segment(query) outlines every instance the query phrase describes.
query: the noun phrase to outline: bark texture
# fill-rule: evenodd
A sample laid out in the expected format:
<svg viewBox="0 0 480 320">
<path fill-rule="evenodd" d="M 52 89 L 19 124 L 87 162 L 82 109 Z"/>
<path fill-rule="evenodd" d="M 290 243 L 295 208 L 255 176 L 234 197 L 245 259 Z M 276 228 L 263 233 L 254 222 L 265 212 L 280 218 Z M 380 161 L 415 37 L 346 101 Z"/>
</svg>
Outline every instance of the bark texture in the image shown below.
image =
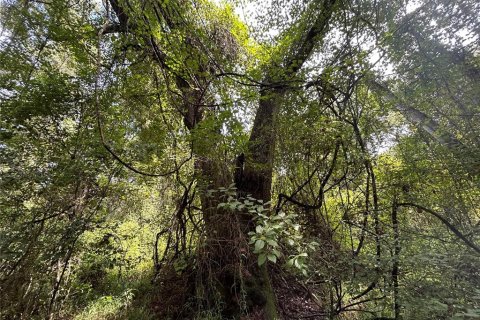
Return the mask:
<svg viewBox="0 0 480 320">
<path fill-rule="evenodd" d="M 249 254 L 247 233 L 253 226 L 252 216 L 243 212 L 233 212 L 217 207 L 224 199 L 209 196 L 207 191 L 232 185 L 234 173 L 230 172 L 228 164 L 207 155 L 194 145 L 192 151 L 195 161 L 195 174 L 201 193 L 200 197 L 206 234 L 198 249 L 197 284 L 196 289 L 199 297 L 206 297 L 205 307 L 209 309 L 215 308 L 216 299 L 222 303 L 223 314 L 224 318 L 239 318 L 245 309 L 263 319 L 278 319 L 275 296 L 270 280 L 267 264 L 260 268 L 256 265 L 256 256 Z M 287 89 L 286 83 L 294 78 L 317 45 L 321 44 L 326 34 L 337 0 L 314 0 L 306 10 L 303 17 L 292 26 L 288 33 L 290 39 L 272 59 L 271 66 L 266 66 L 260 93 L 260 98 L 249 142 L 248 154 L 239 156 L 235 180 L 239 197 L 249 195 L 265 202 L 271 201 L 271 192 L 276 135 L 275 130 L 277 116 Z M 208 64 L 208 59 L 201 58 L 205 53 L 194 46 L 195 40 L 193 34 L 191 39 L 186 39 L 186 47 L 198 64 L 198 73 L 187 70 L 183 73 L 174 73 L 176 86 L 181 91 L 180 107 L 186 128 L 193 132 L 205 118 L 202 106 L 208 105 L 209 80 L 215 76 L 211 73 L 215 68 Z M 135 32 L 136 24 L 122 7 L 118 0 L 109 0 L 119 22 L 108 27 L 109 32 Z M 165 54 L 156 42 L 154 37 L 139 33 L 149 47 L 145 49 L 159 65 L 162 69 L 169 69 Z M 175 22 L 183 20 L 170 14 L 168 8 L 157 8 L 153 3 L 158 19 L 163 19 L 172 31 L 180 25 Z M 194 89 L 189 83 L 195 83 Z"/>
</svg>

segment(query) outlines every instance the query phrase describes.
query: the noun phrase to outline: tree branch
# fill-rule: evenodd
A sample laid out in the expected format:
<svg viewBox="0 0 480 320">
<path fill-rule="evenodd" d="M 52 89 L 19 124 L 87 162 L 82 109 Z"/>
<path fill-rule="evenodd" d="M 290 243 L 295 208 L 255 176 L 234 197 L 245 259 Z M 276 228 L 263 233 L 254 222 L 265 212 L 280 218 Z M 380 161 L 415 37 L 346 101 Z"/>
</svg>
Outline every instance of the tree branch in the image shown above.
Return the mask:
<svg viewBox="0 0 480 320">
<path fill-rule="evenodd" d="M 407 120 L 427 133 L 435 139 L 439 143 L 445 146 L 451 150 L 457 150 L 464 147 L 462 143 L 452 134 L 449 132 L 442 131 L 440 125 L 435 121 L 419 110 L 407 105 L 398 98 L 386 85 L 375 80 L 369 80 L 368 83 L 372 89 L 378 93 L 388 102 L 393 103 L 395 109 L 401 113 Z"/>
<path fill-rule="evenodd" d="M 469 239 L 444 217 L 438 213 L 430 209 L 417 204 L 411 203 L 398 203 L 397 206 L 400 207 L 414 207 L 416 208 L 427 212 L 434 216 L 447 226 L 447 228 L 451 231 L 469 247 L 476 251 L 476 252 L 480 254 L 480 247 L 471 241 Z"/>
</svg>

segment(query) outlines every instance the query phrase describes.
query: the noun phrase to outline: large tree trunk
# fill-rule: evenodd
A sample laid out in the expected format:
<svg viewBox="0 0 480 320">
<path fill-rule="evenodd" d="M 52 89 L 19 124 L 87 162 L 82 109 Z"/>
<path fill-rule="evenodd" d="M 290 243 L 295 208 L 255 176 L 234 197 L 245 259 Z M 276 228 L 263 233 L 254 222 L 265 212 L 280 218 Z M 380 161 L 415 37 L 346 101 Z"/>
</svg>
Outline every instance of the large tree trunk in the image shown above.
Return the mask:
<svg viewBox="0 0 480 320">
<path fill-rule="evenodd" d="M 275 89 L 273 90 L 262 90 L 260 98 L 259 104 L 249 142 L 250 142 L 248 153 L 243 164 L 243 168 L 236 168 L 236 170 L 242 169 L 240 174 L 236 173 L 235 178 L 239 197 L 250 196 L 265 203 L 271 201 L 271 188 L 272 184 L 274 155 L 276 139 L 275 128 L 277 114 L 281 103 L 283 89 Z M 256 259 L 251 259 L 251 273 L 255 277 L 249 281 L 251 291 L 256 299 L 260 296 L 264 303 L 263 314 L 265 319 L 277 319 L 276 302 L 275 296 L 268 272 L 268 265 L 264 264 L 261 268 L 256 266 Z M 253 229 L 252 216 L 245 213 L 241 213 L 238 220 L 242 233 L 246 235 Z"/>
<path fill-rule="evenodd" d="M 204 155 L 202 151 L 193 146 L 193 153 L 195 157 L 195 174 L 201 190 L 201 203 L 206 233 L 203 242 L 199 244 L 197 263 L 197 296 L 207 297 L 205 307 L 214 309 L 217 300 L 221 300 L 224 318 L 238 318 L 246 308 L 255 313 L 256 318 L 277 319 L 276 304 L 266 264 L 261 268 L 257 267 L 256 259 L 248 250 L 248 232 L 253 226 L 252 216 L 247 213 L 230 211 L 217 206 L 225 200 L 216 196 L 211 197 L 207 191 L 227 187 L 233 183 L 233 174 L 226 163 Z M 250 195 L 258 200 L 266 202 L 270 201 L 274 158 L 276 117 L 286 90 L 285 83 L 293 78 L 311 54 L 315 46 L 322 42 L 327 32 L 328 24 L 333 13 L 336 0 L 314 0 L 306 10 L 303 17 L 293 25 L 289 33 L 290 40 L 272 60 L 271 66 L 265 69 L 264 84 L 260 89 L 260 99 L 251 134 L 248 153 L 239 157 L 241 174 L 234 174 L 239 197 Z M 190 50 L 192 59 L 198 59 L 198 74 L 187 68 L 184 73 L 174 72 L 177 86 L 183 97 L 182 106 L 185 126 L 191 131 L 196 129 L 203 119 L 202 106 L 208 104 L 208 93 L 212 67 L 203 63 L 208 63 L 208 59 L 202 59 L 204 53 L 193 45 L 194 34 L 191 39 L 186 41 L 186 50 Z M 136 24 L 122 8 L 117 0 L 109 0 L 119 21 L 118 25 L 106 26 L 106 32 L 135 32 Z M 139 34 L 150 47 L 146 49 L 159 64 L 162 69 L 169 69 L 165 55 L 155 41 L 154 36 L 146 36 L 140 32 Z M 179 26 L 175 21 L 185 21 L 176 16 L 178 10 L 169 10 L 161 8 L 156 8 L 159 14 L 172 31 Z M 191 88 L 189 81 L 204 88 Z M 174 9 L 178 4 L 172 3 Z M 185 75 L 192 79 L 185 79 Z"/>
<path fill-rule="evenodd" d="M 294 39 L 281 58 L 284 68 L 279 72 L 279 67 L 268 68 L 264 78 L 264 84 L 260 89 L 260 98 L 249 142 L 248 154 L 239 156 L 234 176 L 239 197 L 250 196 L 265 203 L 271 201 L 271 193 L 276 135 L 275 127 L 277 115 L 287 90 L 285 83 L 293 78 L 308 58 L 316 45 L 321 43 L 327 31 L 328 23 L 333 13 L 335 1 L 314 1 L 303 20 L 299 22 L 300 29 L 295 35 Z M 239 291 L 246 292 L 244 303 L 249 310 L 264 319 L 277 319 L 276 301 L 269 275 L 268 264 L 258 267 L 252 254 L 247 254 L 248 233 L 254 226 L 251 214 L 243 212 L 228 212 L 217 207 L 220 199 L 207 198 L 204 194 L 202 198 L 202 207 L 207 233 L 207 252 L 219 267 L 217 278 L 221 282 L 215 287 L 206 290 L 218 290 L 225 305 L 225 316 L 238 317 L 242 311 L 242 304 L 239 298 Z M 225 176 L 224 164 L 214 164 L 212 159 L 198 161 L 197 169 L 206 187 L 214 189 L 228 186 L 232 175 Z"/>
</svg>

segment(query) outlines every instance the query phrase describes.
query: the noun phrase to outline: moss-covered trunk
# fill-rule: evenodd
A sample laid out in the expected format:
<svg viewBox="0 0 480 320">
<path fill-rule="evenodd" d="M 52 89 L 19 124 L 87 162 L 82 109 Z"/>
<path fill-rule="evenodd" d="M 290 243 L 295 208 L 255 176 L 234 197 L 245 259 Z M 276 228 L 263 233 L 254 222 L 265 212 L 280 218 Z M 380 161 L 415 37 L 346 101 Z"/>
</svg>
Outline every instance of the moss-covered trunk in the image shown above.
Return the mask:
<svg viewBox="0 0 480 320">
<path fill-rule="evenodd" d="M 221 164 L 215 163 L 212 159 L 199 161 L 197 169 L 207 188 L 227 187 L 233 175 L 238 197 L 250 196 L 265 203 L 271 200 L 271 193 L 276 137 L 276 119 L 283 99 L 288 91 L 288 82 L 294 78 L 317 44 L 322 42 L 328 28 L 328 23 L 334 11 L 335 0 L 313 1 L 310 10 L 299 24 L 300 32 L 295 33 L 293 40 L 278 57 L 273 57 L 272 65 L 265 70 L 264 83 L 260 89 L 260 97 L 250 138 L 248 152 L 237 157 L 235 173 L 226 178 Z M 269 276 L 268 263 L 258 268 L 254 254 L 248 254 L 248 232 L 254 228 L 253 217 L 242 212 L 229 212 L 218 208 L 219 199 L 208 199 L 205 194 L 202 199 L 202 207 L 207 232 L 205 253 L 216 263 L 216 283 L 211 283 L 212 287 L 206 289 L 217 291 L 224 304 L 224 315 L 228 317 L 238 317 L 243 310 L 253 312 L 257 318 L 270 319 L 278 319 L 275 295 Z M 279 68 L 279 63 L 284 68 Z"/>
<path fill-rule="evenodd" d="M 255 259 L 248 249 L 248 233 L 253 227 L 252 216 L 241 212 L 232 212 L 217 205 L 223 201 L 216 192 L 212 198 L 208 190 L 228 187 L 235 181 L 239 197 L 249 195 L 265 203 L 270 201 L 276 133 L 275 132 L 276 116 L 289 85 L 316 46 L 322 42 L 328 30 L 328 25 L 334 10 L 336 0 L 314 0 L 299 20 L 293 24 L 285 39 L 281 41 L 269 64 L 264 66 L 263 84 L 260 89 L 260 98 L 250 138 L 248 153 L 238 157 L 235 173 L 231 172 L 228 165 L 194 143 L 192 152 L 195 157 L 195 173 L 201 192 L 201 202 L 206 234 L 198 247 L 197 266 L 197 297 L 205 297 L 206 307 L 210 309 L 215 302 L 219 300 L 225 317 L 239 317 L 245 309 L 255 313 L 257 318 L 277 319 L 275 296 L 270 282 L 267 265 L 259 269 Z M 162 41 L 158 42 L 150 28 L 141 29 L 143 25 L 151 23 L 143 13 L 144 21 L 139 25 L 131 8 L 125 12 L 122 1 L 108 0 L 119 21 L 103 29 L 109 32 L 133 33 L 143 40 L 140 45 L 158 64 L 161 69 L 172 74 L 180 94 L 176 96 L 185 125 L 194 135 L 204 118 L 202 106 L 207 106 L 212 98 L 210 88 L 218 70 L 218 62 L 212 63 L 203 46 L 198 46 L 201 36 L 188 32 L 181 51 L 174 51 L 179 61 L 183 59 L 185 68 L 173 69 L 167 54 L 162 49 Z M 156 8 L 155 16 L 171 30 L 183 30 L 186 21 L 178 9 L 186 6 L 177 1 L 172 1 L 164 8 Z M 211 131 L 213 138 L 221 133 Z M 196 30 L 194 25 L 189 26 L 190 30 Z M 219 50 L 225 54 L 228 50 Z"/>
<path fill-rule="evenodd" d="M 270 281 L 267 266 L 258 267 L 256 257 L 250 251 L 248 245 L 248 233 L 253 226 L 252 216 L 240 211 L 234 211 L 218 207 L 219 203 L 226 202 L 221 193 L 213 193 L 210 197 L 207 191 L 229 186 L 233 181 L 233 176 L 226 169 L 224 163 L 214 161 L 210 159 L 196 160 L 196 171 L 203 189 L 201 200 L 206 233 L 203 246 L 199 251 L 198 260 L 198 270 L 201 274 L 200 279 L 197 284 L 198 295 L 205 297 L 206 307 L 210 309 L 220 308 L 225 318 L 239 318 L 242 314 L 251 313 L 264 319 L 277 319 L 275 296 Z M 271 164 L 267 169 L 262 166 L 257 166 L 252 163 L 246 166 L 248 174 L 242 182 L 237 195 L 250 194 L 264 201 L 269 201 L 272 172 Z M 273 152 L 268 162 L 272 163 Z M 254 177 L 250 181 L 247 177 Z"/>
</svg>

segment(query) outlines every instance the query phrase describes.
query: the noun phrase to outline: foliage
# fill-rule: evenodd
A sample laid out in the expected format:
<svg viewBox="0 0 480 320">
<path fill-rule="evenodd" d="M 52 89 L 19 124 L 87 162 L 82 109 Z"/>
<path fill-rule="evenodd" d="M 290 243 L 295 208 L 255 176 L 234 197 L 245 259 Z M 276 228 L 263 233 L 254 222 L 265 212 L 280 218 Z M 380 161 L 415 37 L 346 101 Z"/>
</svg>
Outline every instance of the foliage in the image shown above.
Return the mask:
<svg viewBox="0 0 480 320">
<path fill-rule="evenodd" d="M 479 90 L 480 76 L 478 20 L 480 5 L 475 0 L 375 1 L 285 0 L 239 2 L 110 0 L 27 1 L 5 0 L 0 3 L 0 307 L 2 319 L 151 319 L 161 317 L 201 319 L 230 318 L 309 318 L 319 315 L 344 319 L 480 319 L 480 223 Z M 295 289 L 282 291 L 283 281 Z"/>
</svg>

